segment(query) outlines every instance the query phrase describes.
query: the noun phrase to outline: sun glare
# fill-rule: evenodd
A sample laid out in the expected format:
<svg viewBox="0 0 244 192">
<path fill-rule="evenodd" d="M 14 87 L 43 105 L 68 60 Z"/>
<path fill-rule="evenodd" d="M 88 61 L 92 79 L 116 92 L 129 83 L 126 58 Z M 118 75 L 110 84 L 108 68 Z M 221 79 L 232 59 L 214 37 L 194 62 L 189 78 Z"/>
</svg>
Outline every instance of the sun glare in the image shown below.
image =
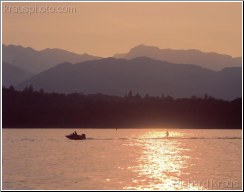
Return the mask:
<svg viewBox="0 0 244 192">
<path fill-rule="evenodd" d="M 129 168 L 133 171 L 138 173 L 138 178 L 132 182 L 136 185 L 128 187 L 125 187 L 125 189 L 150 190 L 195 190 L 204 189 L 200 186 L 194 186 L 190 184 L 184 176 L 189 173 L 183 171 L 187 167 L 190 156 L 184 154 L 185 149 L 180 146 L 179 140 L 167 138 L 164 131 L 155 131 L 153 130 L 141 136 L 140 145 L 144 147 L 141 156 L 137 161 L 138 161 L 136 166 Z M 174 131 L 169 134 L 173 136 L 170 138 L 177 138 L 185 136 L 180 132 Z"/>
</svg>

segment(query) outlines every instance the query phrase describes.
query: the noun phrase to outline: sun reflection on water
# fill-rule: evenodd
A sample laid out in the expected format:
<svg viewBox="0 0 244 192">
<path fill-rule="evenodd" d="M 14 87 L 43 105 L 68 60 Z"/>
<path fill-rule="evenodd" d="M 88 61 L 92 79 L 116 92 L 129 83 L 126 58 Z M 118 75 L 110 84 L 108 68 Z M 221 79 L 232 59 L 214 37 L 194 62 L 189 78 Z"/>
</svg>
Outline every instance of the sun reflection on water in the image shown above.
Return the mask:
<svg viewBox="0 0 244 192">
<path fill-rule="evenodd" d="M 132 181 L 135 185 L 131 186 L 126 186 L 125 189 L 151 190 L 195 190 L 204 189 L 200 186 L 192 185 L 188 183 L 185 177 L 188 173 L 183 171 L 188 165 L 188 161 L 191 157 L 183 152 L 189 150 L 182 147 L 180 141 L 165 138 L 165 133 L 161 131 L 151 131 L 141 136 L 136 144 L 142 146 L 142 151 L 141 156 L 137 160 L 137 164 L 133 167 L 129 167 L 130 170 L 138 174 L 137 178 Z M 173 132 L 169 134 L 173 137 L 183 137 L 182 133 Z"/>
</svg>

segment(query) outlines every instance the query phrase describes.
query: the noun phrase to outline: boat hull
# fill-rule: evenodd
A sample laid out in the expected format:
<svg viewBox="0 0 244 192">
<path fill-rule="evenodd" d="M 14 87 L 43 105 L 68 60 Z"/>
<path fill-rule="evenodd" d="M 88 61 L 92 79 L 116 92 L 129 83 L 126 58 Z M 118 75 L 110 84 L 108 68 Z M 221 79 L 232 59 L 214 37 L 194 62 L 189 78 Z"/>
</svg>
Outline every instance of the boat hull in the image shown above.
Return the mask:
<svg viewBox="0 0 244 192">
<path fill-rule="evenodd" d="M 85 140 L 86 138 L 86 136 L 84 135 L 66 135 L 67 138 L 73 140 Z"/>
</svg>

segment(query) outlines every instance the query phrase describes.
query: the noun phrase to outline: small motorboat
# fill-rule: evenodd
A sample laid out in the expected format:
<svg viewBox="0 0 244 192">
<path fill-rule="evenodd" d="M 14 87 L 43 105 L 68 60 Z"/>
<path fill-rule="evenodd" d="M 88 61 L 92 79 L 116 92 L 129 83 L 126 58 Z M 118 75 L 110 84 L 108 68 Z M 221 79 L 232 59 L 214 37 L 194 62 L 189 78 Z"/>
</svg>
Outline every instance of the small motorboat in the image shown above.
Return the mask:
<svg viewBox="0 0 244 192">
<path fill-rule="evenodd" d="M 86 135 L 85 134 L 79 135 L 75 132 L 69 135 L 66 135 L 66 137 L 72 140 L 85 140 L 86 139 Z"/>
</svg>

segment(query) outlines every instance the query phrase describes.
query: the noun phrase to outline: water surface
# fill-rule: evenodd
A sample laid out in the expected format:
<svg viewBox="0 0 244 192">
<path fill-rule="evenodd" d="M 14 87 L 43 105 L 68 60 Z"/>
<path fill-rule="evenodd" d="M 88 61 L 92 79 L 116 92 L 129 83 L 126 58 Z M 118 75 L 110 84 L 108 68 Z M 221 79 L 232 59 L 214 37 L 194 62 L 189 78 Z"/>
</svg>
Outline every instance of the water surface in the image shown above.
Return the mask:
<svg viewBox="0 0 244 192">
<path fill-rule="evenodd" d="M 166 129 L 117 129 L 76 129 L 78 134 L 86 133 L 88 139 L 84 141 L 74 141 L 64 137 L 75 130 L 74 129 L 3 129 L 3 163 L 3 189 L 53 189 L 57 190 L 62 189 L 72 190 L 81 189 L 91 190 L 95 189 L 108 190 L 134 189 L 153 190 L 175 190 L 180 189 L 184 190 L 205 189 L 242 189 L 242 130 L 215 130 L 193 129 L 169 129 L 169 138 L 165 137 Z"/>
</svg>

